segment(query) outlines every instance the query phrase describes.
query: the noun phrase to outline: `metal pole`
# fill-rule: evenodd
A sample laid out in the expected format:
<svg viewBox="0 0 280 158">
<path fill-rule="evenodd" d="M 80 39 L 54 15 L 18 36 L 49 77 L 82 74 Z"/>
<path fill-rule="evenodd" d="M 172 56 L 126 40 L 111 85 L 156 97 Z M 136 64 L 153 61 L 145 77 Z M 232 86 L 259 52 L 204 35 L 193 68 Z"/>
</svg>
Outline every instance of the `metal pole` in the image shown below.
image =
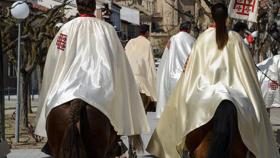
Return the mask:
<svg viewBox="0 0 280 158">
<path fill-rule="evenodd" d="M 19 135 L 20 119 L 20 51 L 21 35 L 21 23 L 19 20 L 18 27 L 18 44 L 17 61 L 17 96 L 16 113 L 16 120 L 15 135 L 16 143 L 20 142 L 19 141 Z"/>
<path fill-rule="evenodd" d="M 0 143 L 5 140 L 5 109 L 4 104 L 5 100 L 4 95 L 5 97 L 4 88 L 4 82 L 3 84 L 4 80 L 3 75 L 4 74 L 3 69 L 3 58 L 2 45 L 2 41 L 1 30 L 0 33 Z"/>
</svg>

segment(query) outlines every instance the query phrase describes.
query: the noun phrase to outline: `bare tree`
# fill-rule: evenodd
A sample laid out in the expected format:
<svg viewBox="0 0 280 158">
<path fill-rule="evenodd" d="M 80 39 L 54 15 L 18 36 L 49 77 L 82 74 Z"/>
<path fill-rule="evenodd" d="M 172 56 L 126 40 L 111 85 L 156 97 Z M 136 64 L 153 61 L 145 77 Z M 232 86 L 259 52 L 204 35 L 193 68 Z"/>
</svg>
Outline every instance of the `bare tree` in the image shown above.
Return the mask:
<svg viewBox="0 0 280 158">
<path fill-rule="evenodd" d="M 255 54 L 257 55 L 258 61 L 261 61 L 265 59 L 268 51 L 272 52 L 278 50 L 276 49 L 280 49 L 279 47 L 280 43 L 280 31 L 277 27 L 276 17 L 280 9 L 280 2 L 276 0 L 269 0 L 268 3 L 267 3 L 260 5 L 259 12 L 258 21 L 256 30 L 258 30 L 259 34 L 256 45 L 257 49 Z M 278 14 L 278 18 L 280 18 L 279 16 Z"/>
</svg>

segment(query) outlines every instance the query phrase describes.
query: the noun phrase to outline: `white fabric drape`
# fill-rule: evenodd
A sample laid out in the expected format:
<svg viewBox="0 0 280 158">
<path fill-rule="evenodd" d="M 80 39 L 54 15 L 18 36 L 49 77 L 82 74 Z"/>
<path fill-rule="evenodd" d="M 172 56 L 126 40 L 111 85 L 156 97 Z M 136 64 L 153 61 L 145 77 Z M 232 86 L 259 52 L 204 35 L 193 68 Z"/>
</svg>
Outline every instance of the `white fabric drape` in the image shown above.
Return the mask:
<svg viewBox="0 0 280 158">
<path fill-rule="evenodd" d="M 261 88 L 266 106 L 271 107 L 269 106 L 276 107 L 280 107 L 280 88 L 278 84 L 280 83 L 280 71 L 279 73 L 280 67 L 280 55 L 276 55 L 274 56 L 269 58 L 263 61 L 257 65 L 261 71 L 258 71 L 258 76 L 261 86 Z M 276 84 L 269 80 L 264 74 L 265 74 L 271 79 L 276 82 Z"/>
<path fill-rule="evenodd" d="M 160 116 L 164 109 L 166 103 L 171 93 L 180 77 L 187 59 L 189 57 L 193 44 L 195 40 L 191 35 L 185 32 L 179 32 L 179 33 L 171 37 L 168 46 L 166 47 L 160 62 L 159 68 L 157 74 L 157 101 L 156 114 L 157 118 L 160 118 Z"/>
<path fill-rule="evenodd" d="M 142 36 L 137 36 L 139 37 L 130 40 L 127 44 L 125 48 L 125 51 L 130 64 L 140 92 L 144 94 L 152 99 L 152 101 L 156 101 L 156 75 L 154 59 L 152 51 L 152 47 L 150 42 L 146 37 Z"/>
<path fill-rule="evenodd" d="M 185 147 L 185 140 L 187 135 L 194 130 L 209 122 L 213 116 L 219 104 L 224 100 L 231 100 L 237 109 L 237 116 L 239 132 L 244 143 L 251 152 L 258 158 L 278 158 L 280 157 L 276 147 L 276 143 L 272 131 L 272 129 L 263 100 L 254 62 L 249 51 L 241 39 L 238 33 L 230 31 L 228 42 L 223 50 L 218 50 L 216 42 L 216 32 L 215 28 L 210 28 L 199 36 L 192 50 L 186 70 L 178 82 L 168 102 L 149 143 L 147 151 L 161 158 L 180 158 Z"/>
<path fill-rule="evenodd" d="M 45 66 L 43 83 L 40 95 L 40 103 L 41 107 L 38 108 L 38 120 L 35 133 L 41 136 L 46 136 L 45 126 L 47 116 L 52 109 L 62 104 L 77 98 L 81 99 L 103 112 L 109 119 L 112 125 L 119 135 L 134 135 L 149 131 L 149 127 L 139 92 L 129 64 L 125 55 L 124 50 L 113 27 L 107 23 L 92 17 L 79 17 L 67 23 L 62 27 L 53 41 L 49 49 Z"/>
</svg>

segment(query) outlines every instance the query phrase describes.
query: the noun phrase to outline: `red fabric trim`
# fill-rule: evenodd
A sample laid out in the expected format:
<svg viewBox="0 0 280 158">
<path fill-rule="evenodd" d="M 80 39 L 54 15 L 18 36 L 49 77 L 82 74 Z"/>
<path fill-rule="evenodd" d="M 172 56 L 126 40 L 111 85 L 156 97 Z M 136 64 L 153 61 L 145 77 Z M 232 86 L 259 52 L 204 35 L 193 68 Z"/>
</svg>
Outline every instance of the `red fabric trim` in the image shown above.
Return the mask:
<svg viewBox="0 0 280 158">
<path fill-rule="evenodd" d="M 209 27 L 216 28 L 216 24 L 214 23 L 212 23 L 212 25 L 211 23 Z"/>
<path fill-rule="evenodd" d="M 79 14 L 79 17 L 95 17 L 95 15 L 93 14 Z"/>
<path fill-rule="evenodd" d="M 188 32 L 189 30 L 184 29 L 180 29 L 180 32 Z"/>
</svg>

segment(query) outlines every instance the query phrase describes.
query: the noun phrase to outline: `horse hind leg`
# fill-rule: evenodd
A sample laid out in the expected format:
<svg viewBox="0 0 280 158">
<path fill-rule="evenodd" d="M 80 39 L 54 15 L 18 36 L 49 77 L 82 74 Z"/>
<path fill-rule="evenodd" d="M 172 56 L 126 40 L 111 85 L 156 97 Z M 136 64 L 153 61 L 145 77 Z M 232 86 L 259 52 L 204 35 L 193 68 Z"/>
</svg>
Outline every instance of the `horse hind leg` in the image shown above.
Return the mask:
<svg viewBox="0 0 280 158">
<path fill-rule="evenodd" d="M 113 150 L 113 148 L 119 139 L 116 132 L 111 124 L 110 120 L 105 116 L 102 112 L 90 105 L 88 105 L 85 112 L 83 112 L 87 114 L 80 114 L 84 117 L 81 118 L 81 133 L 84 144 L 89 158 L 107 158 L 111 157 L 112 154 L 115 154 Z M 83 122 L 88 122 L 88 124 L 83 124 Z M 87 121 L 82 121 L 84 120 L 89 120 Z"/>
<path fill-rule="evenodd" d="M 60 158 L 59 154 L 61 146 L 61 144 L 65 131 L 65 130 L 67 127 L 69 109 L 69 103 L 65 103 L 65 104 L 59 106 L 53 109 L 52 109 L 47 118 L 46 125 L 46 133 L 47 131 L 48 140 L 47 145 L 49 146 L 51 155 L 56 158 Z"/>
<path fill-rule="evenodd" d="M 209 149 L 210 143 L 212 139 L 213 135 L 212 131 L 209 131 L 205 137 L 204 137 L 202 141 L 196 149 L 194 150 L 193 155 L 190 155 L 190 158 L 194 157 L 195 158 L 207 158 Z"/>
<path fill-rule="evenodd" d="M 206 158 L 208 153 L 209 144 L 211 140 L 212 136 L 211 127 L 212 129 L 212 121 L 209 121 L 208 123 L 200 127 L 189 133 L 186 137 L 185 144 L 187 148 L 188 152 L 183 154 L 186 156 L 188 157 L 186 158 Z"/>
</svg>

